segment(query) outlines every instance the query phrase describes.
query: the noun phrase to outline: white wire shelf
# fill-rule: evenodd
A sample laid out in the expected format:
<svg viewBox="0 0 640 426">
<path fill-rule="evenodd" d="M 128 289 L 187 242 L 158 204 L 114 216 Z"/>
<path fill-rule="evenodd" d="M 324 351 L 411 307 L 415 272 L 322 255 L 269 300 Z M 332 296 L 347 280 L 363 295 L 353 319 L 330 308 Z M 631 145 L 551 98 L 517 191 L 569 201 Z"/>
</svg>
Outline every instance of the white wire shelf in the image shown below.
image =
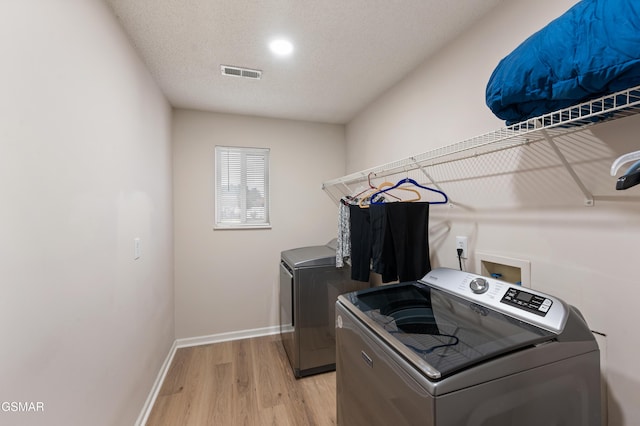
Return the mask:
<svg viewBox="0 0 640 426">
<path fill-rule="evenodd" d="M 537 117 L 453 144 L 391 162 L 324 182 L 323 189 L 337 202 L 336 192 L 349 195 L 351 185 L 366 181 L 369 176 L 383 177 L 419 169 L 423 171 L 432 166 L 516 147 L 544 140 L 552 144 L 554 138 L 581 131 L 589 126 L 634 115 L 640 113 L 640 86 L 631 88 Z M 586 197 L 585 205 L 593 205 L 593 199 L 575 175 L 572 176 Z M 571 175 L 571 168 L 562 157 L 561 159 Z M 556 150 L 557 155 L 562 156 L 560 152 Z"/>
</svg>

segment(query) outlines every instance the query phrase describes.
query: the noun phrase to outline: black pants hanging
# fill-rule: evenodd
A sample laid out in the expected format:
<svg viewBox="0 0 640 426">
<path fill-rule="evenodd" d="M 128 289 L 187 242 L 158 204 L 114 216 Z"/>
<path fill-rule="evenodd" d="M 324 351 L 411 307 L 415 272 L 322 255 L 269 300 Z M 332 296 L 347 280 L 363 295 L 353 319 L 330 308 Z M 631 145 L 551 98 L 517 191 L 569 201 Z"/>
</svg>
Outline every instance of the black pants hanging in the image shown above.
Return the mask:
<svg viewBox="0 0 640 426">
<path fill-rule="evenodd" d="M 429 203 L 411 202 L 394 202 L 385 204 L 387 222 L 388 226 L 384 239 L 391 238 L 391 242 L 386 242 L 383 246 L 382 258 L 387 262 L 394 258 L 397 269 L 397 279 L 402 282 L 420 279 L 431 270 L 429 254 L 428 231 Z M 384 281 L 384 276 L 382 282 L 388 282 L 393 280 Z"/>
<path fill-rule="evenodd" d="M 395 281 L 398 275 L 397 266 L 393 241 L 390 232 L 386 211 L 386 204 L 372 204 L 369 209 L 372 234 L 372 270 L 381 275 L 384 283 Z"/>
<path fill-rule="evenodd" d="M 393 202 L 380 205 L 372 205 L 368 208 L 361 208 L 355 205 L 350 205 L 351 245 L 351 276 L 353 280 L 368 282 L 371 269 L 381 274 L 383 282 L 400 281 L 413 281 L 421 278 L 431 270 L 431 266 L 429 257 L 428 230 L 429 204 L 412 202 Z"/>
<path fill-rule="evenodd" d="M 351 253 L 351 279 L 359 281 L 368 282 L 369 280 L 372 250 L 372 235 L 370 221 L 369 209 L 361 208 L 356 205 L 350 205 L 350 223 Z"/>
</svg>

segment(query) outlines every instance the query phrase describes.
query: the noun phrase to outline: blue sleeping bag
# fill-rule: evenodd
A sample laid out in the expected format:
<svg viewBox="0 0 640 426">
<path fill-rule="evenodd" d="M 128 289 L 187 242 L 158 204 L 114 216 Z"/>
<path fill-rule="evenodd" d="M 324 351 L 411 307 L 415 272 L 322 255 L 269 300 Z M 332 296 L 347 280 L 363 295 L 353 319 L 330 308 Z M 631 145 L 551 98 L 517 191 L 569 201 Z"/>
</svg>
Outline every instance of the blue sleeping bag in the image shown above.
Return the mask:
<svg viewBox="0 0 640 426">
<path fill-rule="evenodd" d="M 530 37 L 500 62 L 491 76 L 486 89 L 486 103 L 496 116 L 511 124 L 515 123 L 640 84 L 640 0 L 582 0 L 564 14 Z"/>
</svg>

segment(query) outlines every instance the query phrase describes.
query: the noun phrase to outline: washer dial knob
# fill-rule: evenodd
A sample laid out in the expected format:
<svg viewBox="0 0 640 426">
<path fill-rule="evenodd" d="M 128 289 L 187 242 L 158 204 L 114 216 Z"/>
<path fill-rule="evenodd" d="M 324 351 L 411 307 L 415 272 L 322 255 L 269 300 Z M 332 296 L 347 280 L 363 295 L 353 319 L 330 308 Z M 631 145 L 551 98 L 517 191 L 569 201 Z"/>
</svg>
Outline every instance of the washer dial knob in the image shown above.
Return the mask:
<svg viewBox="0 0 640 426">
<path fill-rule="evenodd" d="M 489 288 L 489 284 L 486 279 L 480 278 L 475 278 L 470 282 L 469 286 L 474 293 L 479 294 L 485 293 L 488 289 Z"/>
</svg>

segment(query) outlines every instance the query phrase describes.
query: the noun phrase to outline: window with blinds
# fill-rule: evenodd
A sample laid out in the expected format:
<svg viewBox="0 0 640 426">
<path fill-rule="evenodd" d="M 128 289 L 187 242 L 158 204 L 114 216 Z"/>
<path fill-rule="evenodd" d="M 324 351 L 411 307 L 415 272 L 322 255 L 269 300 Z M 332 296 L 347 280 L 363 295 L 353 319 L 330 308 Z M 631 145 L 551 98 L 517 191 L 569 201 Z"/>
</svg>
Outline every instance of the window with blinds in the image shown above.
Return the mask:
<svg viewBox="0 0 640 426">
<path fill-rule="evenodd" d="M 236 228 L 269 227 L 269 149 L 215 146 L 215 227 L 220 228 Z"/>
</svg>

